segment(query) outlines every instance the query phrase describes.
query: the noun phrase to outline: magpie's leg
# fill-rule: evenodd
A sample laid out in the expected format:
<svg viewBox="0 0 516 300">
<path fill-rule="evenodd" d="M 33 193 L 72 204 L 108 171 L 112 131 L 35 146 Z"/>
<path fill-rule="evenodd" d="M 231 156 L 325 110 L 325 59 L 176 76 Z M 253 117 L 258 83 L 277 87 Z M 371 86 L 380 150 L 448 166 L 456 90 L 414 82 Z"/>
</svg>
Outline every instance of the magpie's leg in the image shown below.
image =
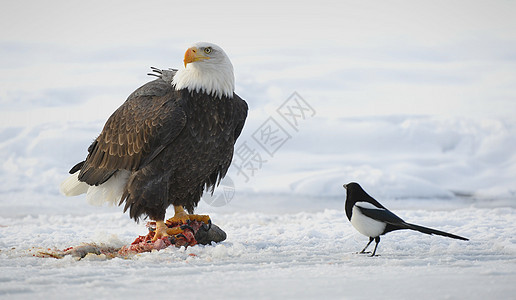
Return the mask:
<svg viewBox="0 0 516 300">
<path fill-rule="evenodd" d="M 375 256 L 376 251 L 379 243 L 380 242 L 380 238 L 379 236 L 374 238 L 376 245 L 375 243 L 375 247 L 372 254 L 371 253 L 371 257 Z M 372 238 L 371 239 L 372 241 Z"/>
<path fill-rule="evenodd" d="M 372 242 L 374 239 L 375 238 L 371 237 L 370 236 L 368 244 L 366 245 L 364 249 L 361 249 L 363 250 L 358 253 L 362 254 L 366 253 L 365 251 Z"/>
</svg>

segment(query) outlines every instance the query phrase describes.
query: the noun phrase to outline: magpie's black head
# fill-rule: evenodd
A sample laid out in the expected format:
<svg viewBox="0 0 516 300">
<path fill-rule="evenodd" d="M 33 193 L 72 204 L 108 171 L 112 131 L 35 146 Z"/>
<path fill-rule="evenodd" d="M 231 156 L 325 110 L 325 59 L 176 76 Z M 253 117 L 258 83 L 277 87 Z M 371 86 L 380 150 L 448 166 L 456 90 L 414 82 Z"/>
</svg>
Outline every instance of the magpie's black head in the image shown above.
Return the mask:
<svg viewBox="0 0 516 300">
<path fill-rule="evenodd" d="M 354 182 L 349 182 L 351 183 L 345 184 L 343 186 L 346 190 L 346 201 L 348 202 L 352 202 L 353 205 L 356 201 L 360 201 L 362 198 L 362 201 L 370 197 L 369 196 L 365 197 L 364 198 L 364 194 L 367 195 L 366 193 L 358 183 Z"/>
<path fill-rule="evenodd" d="M 352 211 L 354 204 L 362 197 L 359 197 L 361 193 L 363 190 L 358 183 L 354 182 L 350 182 L 352 183 L 344 184 L 343 186 L 346 190 L 345 210 L 348 220 L 351 220 L 352 215 Z"/>
<path fill-rule="evenodd" d="M 354 190 L 356 189 L 363 190 L 359 184 L 355 182 L 351 182 L 347 184 L 344 184 L 343 187 L 349 191 L 350 190 Z"/>
<path fill-rule="evenodd" d="M 363 201 L 373 203 L 375 206 L 380 207 L 384 207 L 379 203 L 364 190 L 359 184 L 355 182 L 352 182 L 347 184 L 343 185 L 346 190 L 346 206 L 350 206 L 352 207 L 355 203 L 359 201 Z"/>
</svg>

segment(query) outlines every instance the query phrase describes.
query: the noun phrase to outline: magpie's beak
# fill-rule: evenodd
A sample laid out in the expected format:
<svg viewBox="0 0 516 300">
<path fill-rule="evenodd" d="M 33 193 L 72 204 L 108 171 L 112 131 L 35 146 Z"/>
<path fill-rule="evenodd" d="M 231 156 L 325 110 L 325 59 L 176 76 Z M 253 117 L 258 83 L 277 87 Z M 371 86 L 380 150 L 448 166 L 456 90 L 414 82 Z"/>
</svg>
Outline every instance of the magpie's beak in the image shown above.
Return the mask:
<svg viewBox="0 0 516 300">
<path fill-rule="evenodd" d="M 347 184 L 344 184 L 343 186 L 346 190 L 347 188 Z"/>
</svg>

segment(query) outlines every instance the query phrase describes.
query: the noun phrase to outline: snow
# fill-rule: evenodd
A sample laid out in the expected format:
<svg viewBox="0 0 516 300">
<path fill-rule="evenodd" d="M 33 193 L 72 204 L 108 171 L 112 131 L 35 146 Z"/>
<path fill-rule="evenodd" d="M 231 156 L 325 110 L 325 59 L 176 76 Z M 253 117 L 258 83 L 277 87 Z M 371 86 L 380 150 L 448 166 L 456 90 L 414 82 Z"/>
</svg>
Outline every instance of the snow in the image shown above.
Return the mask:
<svg viewBox="0 0 516 300">
<path fill-rule="evenodd" d="M 0 298 L 112 298 L 161 297 L 168 292 L 178 297 L 247 298 L 430 299 L 509 299 L 516 293 L 516 187 L 516 131 L 515 70 L 516 36 L 515 5 L 510 2 L 381 2 L 361 3 L 345 0 L 335 7 L 329 3 L 307 1 L 294 6 L 277 2 L 208 4 L 195 15 L 189 5 L 158 2 L 150 9 L 147 4 L 129 1 L 104 3 L 60 1 L 45 4 L 31 0 L 29 5 L 16 2 L 5 4 L 0 13 L 0 163 Z M 84 196 L 65 198 L 58 190 L 70 167 L 85 157 L 87 147 L 98 134 L 107 118 L 135 88 L 148 81 L 149 66 L 182 68 L 182 56 L 187 46 L 202 39 L 222 45 L 236 69 L 236 92 L 250 103 L 249 119 L 236 146 L 235 158 L 226 178 L 212 197 L 205 196 L 196 211 L 207 215 L 228 234 L 227 240 L 217 245 L 188 247 L 141 254 L 125 259 L 90 255 L 80 260 L 68 257 L 60 259 L 34 257 L 37 252 L 94 242 L 119 248 L 146 233 L 145 222 L 135 223 L 118 206 L 89 206 Z M 393 232 L 383 236 L 375 258 L 357 254 L 369 240 L 352 228 L 344 213 L 345 191 L 342 184 L 358 181 L 368 193 L 405 220 L 470 238 L 467 242 L 408 231 Z"/>
<path fill-rule="evenodd" d="M 70 257 L 62 259 L 44 259 L 30 256 L 40 247 L 61 248 L 85 242 L 94 242 L 118 246 L 132 242 L 135 233 L 141 233 L 144 229 L 119 213 L 100 213 L 81 216 L 61 215 L 42 215 L 0 219 L 0 224 L 9 224 L 2 228 L 2 278 L 1 293 L 11 299 L 22 299 L 32 295 L 45 298 L 83 298 L 100 297 L 131 298 L 162 294 L 173 291 L 177 297 L 189 296 L 200 298 L 207 293 L 215 298 L 281 298 L 288 297 L 311 298 L 321 295 L 330 298 L 367 298 L 385 295 L 407 298 L 417 295 L 422 299 L 451 298 L 504 298 L 514 291 L 514 269 L 516 249 L 512 225 L 516 220 L 513 208 L 483 208 L 465 207 L 451 211 L 397 210 L 405 219 L 470 237 L 471 241 L 465 242 L 439 237 L 432 237 L 413 232 L 399 232 L 385 236 L 379 246 L 380 256 L 372 258 L 354 253 L 364 247 L 368 239 L 353 230 L 341 210 L 327 209 L 323 211 L 276 214 L 255 212 L 211 213 L 213 220 L 227 231 L 229 237 L 225 242 L 211 246 L 197 246 L 186 249 L 168 248 L 159 252 L 145 253 L 126 260 L 119 258 L 107 260 L 92 255 L 78 261 Z M 19 238 L 20 231 L 32 233 L 30 238 Z"/>
</svg>

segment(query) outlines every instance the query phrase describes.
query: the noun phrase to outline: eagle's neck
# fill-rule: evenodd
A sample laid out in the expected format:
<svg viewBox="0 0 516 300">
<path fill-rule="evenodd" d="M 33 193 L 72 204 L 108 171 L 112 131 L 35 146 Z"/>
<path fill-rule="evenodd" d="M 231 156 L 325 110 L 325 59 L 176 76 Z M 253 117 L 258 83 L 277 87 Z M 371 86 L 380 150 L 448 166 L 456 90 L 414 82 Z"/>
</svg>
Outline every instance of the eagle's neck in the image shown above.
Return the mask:
<svg viewBox="0 0 516 300">
<path fill-rule="evenodd" d="M 204 64 L 200 67 L 195 63 L 189 63 L 186 68 L 178 71 L 175 75 L 172 82 L 176 90 L 187 89 L 191 92 L 203 92 L 222 99 L 223 95 L 232 99 L 235 87 L 235 81 L 233 72 L 233 68 L 231 64 L 223 66 L 213 66 L 208 64 Z"/>
</svg>

